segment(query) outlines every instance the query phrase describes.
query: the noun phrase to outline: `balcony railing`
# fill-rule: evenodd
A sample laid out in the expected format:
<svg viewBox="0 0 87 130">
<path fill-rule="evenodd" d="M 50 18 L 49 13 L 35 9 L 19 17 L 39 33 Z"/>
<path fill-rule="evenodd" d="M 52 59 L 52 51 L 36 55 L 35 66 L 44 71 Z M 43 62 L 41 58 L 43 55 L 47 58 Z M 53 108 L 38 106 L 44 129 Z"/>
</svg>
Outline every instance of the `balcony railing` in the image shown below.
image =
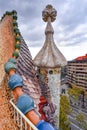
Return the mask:
<svg viewBox="0 0 87 130">
<path fill-rule="evenodd" d="M 19 110 L 14 103 L 13 99 L 11 99 L 10 102 L 13 108 L 14 114 L 13 113 L 14 117 L 14 120 L 17 125 L 17 127 L 21 130 L 38 130 L 32 122 Z"/>
</svg>

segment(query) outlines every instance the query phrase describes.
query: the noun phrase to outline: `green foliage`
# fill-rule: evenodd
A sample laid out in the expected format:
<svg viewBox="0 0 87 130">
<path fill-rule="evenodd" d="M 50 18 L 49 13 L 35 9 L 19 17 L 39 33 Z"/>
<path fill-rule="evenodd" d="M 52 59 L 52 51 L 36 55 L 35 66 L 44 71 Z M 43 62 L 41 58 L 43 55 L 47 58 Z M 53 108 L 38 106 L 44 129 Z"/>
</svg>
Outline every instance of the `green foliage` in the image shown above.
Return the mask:
<svg viewBox="0 0 87 130">
<path fill-rule="evenodd" d="M 86 120 L 83 124 L 83 126 L 84 130 L 87 130 L 87 124 Z"/>
<path fill-rule="evenodd" d="M 68 97 L 64 95 L 61 95 L 60 104 L 63 110 L 66 114 L 68 114 L 72 112 L 71 109 L 70 103 Z"/>
<path fill-rule="evenodd" d="M 70 130 L 70 123 L 67 117 L 67 115 L 64 111 L 62 107 L 60 107 L 60 129 L 63 130 Z"/>
<path fill-rule="evenodd" d="M 81 113 L 79 113 L 76 117 L 76 119 L 79 123 L 79 125 L 83 130 L 87 130 L 87 124 L 85 116 Z"/>
<path fill-rule="evenodd" d="M 79 89 L 75 87 L 71 88 L 68 90 L 68 93 L 71 97 L 74 96 L 74 99 L 77 100 L 78 100 L 78 98 L 80 95 L 82 91 L 83 90 L 79 88 Z"/>
<path fill-rule="evenodd" d="M 60 129 L 63 130 L 70 130 L 70 123 L 68 119 L 67 114 L 69 114 L 71 111 L 71 109 L 69 101 L 67 97 L 65 96 L 61 96 L 60 103 Z"/>
<path fill-rule="evenodd" d="M 80 123 L 84 122 L 85 120 L 85 116 L 81 113 L 80 113 L 76 116 L 76 120 Z"/>
</svg>

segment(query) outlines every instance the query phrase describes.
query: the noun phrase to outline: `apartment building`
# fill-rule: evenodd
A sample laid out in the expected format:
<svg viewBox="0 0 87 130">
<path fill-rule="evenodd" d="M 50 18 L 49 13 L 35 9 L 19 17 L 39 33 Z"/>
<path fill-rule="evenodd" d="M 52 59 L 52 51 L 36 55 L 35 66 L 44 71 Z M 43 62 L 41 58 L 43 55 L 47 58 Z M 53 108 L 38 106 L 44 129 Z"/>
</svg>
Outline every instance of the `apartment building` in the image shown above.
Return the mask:
<svg viewBox="0 0 87 130">
<path fill-rule="evenodd" d="M 87 88 L 87 54 L 84 56 L 77 57 L 76 59 L 75 59 L 71 61 L 68 61 L 67 70 L 67 75 L 68 83 L 72 84 L 72 83 L 76 85 L 77 86 L 78 86 L 82 87 Z"/>
</svg>

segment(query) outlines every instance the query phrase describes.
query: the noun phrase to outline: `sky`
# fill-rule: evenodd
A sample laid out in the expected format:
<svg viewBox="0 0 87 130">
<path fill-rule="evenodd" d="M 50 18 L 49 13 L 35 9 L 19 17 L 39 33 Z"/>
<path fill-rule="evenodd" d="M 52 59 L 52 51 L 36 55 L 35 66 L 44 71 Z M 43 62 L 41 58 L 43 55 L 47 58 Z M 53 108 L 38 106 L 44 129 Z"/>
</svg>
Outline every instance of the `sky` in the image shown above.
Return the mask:
<svg viewBox="0 0 87 130">
<path fill-rule="evenodd" d="M 52 25 L 54 29 L 54 39 L 55 43 L 64 56 L 65 56 L 66 60 L 72 60 L 79 56 L 85 55 L 87 52 L 87 0 L 11 0 L 7 1 L 3 0 L 0 0 L 0 17 L 2 17 L 5 12 L 8 11 L 16 10 L 17 12 L 18 18 L 17 22 L 18 21 L 19 28 L 22 35 L 28 46 L 32 56 L 34 58 L 39 51 L 42 47 L 45 41 L 45 31 L 46 25 L 47 23 L 42 20 L 42 12 L 46 6 L 46 5 L 50 4 L 56 9 L 57 13 L 56 19 L 52 24 Z"/>
</svg>

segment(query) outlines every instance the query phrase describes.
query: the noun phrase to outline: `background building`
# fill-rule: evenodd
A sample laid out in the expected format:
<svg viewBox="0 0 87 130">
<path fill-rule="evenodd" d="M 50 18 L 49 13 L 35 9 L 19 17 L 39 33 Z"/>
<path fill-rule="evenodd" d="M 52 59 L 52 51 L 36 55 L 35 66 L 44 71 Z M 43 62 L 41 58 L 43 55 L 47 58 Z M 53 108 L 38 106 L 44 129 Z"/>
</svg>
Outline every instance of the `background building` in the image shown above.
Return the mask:
<svg viewBox="0 0 87 130">
<path fill-rule="evenodd" d="M 71 61 L 68 61 L 67 69 L 67 73 L 68 83 L 72 84 L 72 83 L 78 86 L 85 88 L 87 88 L 87 53 L 85 56 L 81 56 Z"/>
</svg>

